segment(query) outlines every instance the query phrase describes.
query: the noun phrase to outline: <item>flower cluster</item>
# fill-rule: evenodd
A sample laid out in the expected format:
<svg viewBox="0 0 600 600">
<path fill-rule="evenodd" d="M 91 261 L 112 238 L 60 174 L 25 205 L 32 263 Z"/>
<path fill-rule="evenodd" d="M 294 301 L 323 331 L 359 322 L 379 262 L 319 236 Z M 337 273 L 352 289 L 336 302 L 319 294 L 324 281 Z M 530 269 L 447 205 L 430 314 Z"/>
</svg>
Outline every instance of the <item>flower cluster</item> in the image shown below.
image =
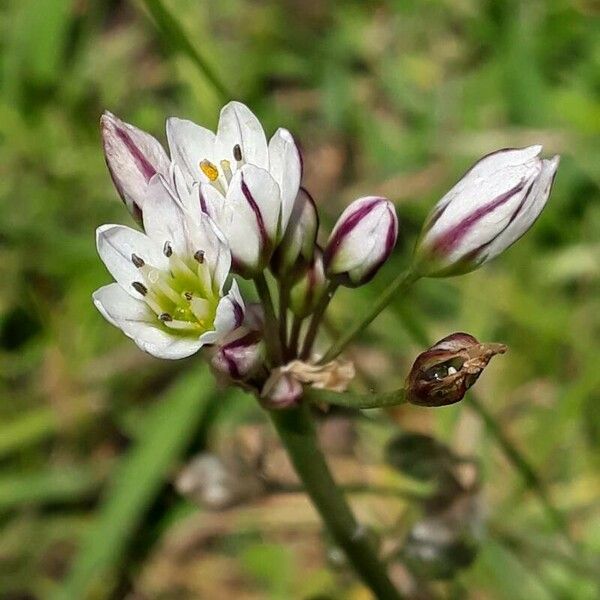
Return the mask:
<svg viewBox="0 0 600 600">
<path fill-rule="evenodd" d="M 96 290 L 93 301 L 103 315 L 145 351 L 159 358 L 182 359 L 207 346 L 211 365 L 220 377 L 263 394 L 266 402 L 288 406 L 301 397 L 303 385 L 324 385 L 323 381 L 346 381 L 347 363 L 336 371 L 336 364 L 317 369 L 313 346 L 322 318 L 335 289 L 340 285 L 353 288 L 370 282 L 393 251 L 398 234 L 398 220 L 393 202 L 379 196 L 365 196 L 354 201 L 343 211 L 327 239 L 321 238 L 317 205 L 302 183 L 303 165 L 299 148 L 290 132 L 280 127 L 269 140 L 256 116 L 240 102 L 231 102 L 222 109 L 216 133 L 193 122 L 173 117 L 167 120 L 168 154 L 156 138 L 106 112 L 101 120 L 105 157 L 114 185 L 140 229 L 119 225 L 104 225 L 97 230 L 97 250 L 116 282 Z M 540 159 L 541 146 L 518 150 L 502 150 L 481 159 L 439 202 L 426 221 L 415 250 L 411 271 L 412 278 L 449 276 L 470 271 L 502 252 L 528 230 L 546 204 L 559 159 Z M 255 281 L 260 303 L 244 302 L 236 276 L 247 297 L 250 288 L 245 280 Z M 275 286 L 278 292 L 277 312 L 270 297 Z M 294 370 L 281 368 L 293 362 Z"/>
</svg>

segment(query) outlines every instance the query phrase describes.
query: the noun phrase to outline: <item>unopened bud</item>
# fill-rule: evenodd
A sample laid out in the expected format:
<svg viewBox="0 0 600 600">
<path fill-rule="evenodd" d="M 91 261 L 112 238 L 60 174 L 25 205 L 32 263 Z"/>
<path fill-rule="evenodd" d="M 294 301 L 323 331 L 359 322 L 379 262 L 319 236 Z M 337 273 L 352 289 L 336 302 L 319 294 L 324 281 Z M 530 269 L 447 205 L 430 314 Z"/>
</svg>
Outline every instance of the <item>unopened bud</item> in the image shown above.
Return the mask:
<svg viewBox="0 0 600 600">
<path fill-rule="evenodd" d="M 281 275 L 291 270 L 300 260 L 309 261 L 312 256 L 315 245 L 319 224 L 319 219 L 315 203 L 311 196 L 304 188 L 300 188 L 286 229 L 283 237 L 272 260 L 274 271 Z"/>
<path fill-rule="evenodd" d="M 470 387 L 474 384 L 493 356 L 505 353 L 506 345 L 495 343 L 480 343 L 471 335 L 464 333 L 455 333 L 442 339 L 417 357 L 406 381 L 407 400 L 414 404 L 425 406 L 446 406 L 460 401 Z"/>
<path fill-rule="evenodd" d="M 274 370 L 266 382 L 261 393 L 261 402 L 266 409 L 284 409 L 289 408 L 297 404 L 301 398 L 303 391 L 302 384 L 292 374 Z"/>
<path fill-rule="evenodd" d="M 238 333 L 234 339 L 229 339 L 217 347 L 211 362 L 213 368 L 219 373 L 221 373 L 234 380 L 244 380 L 254 375 L 264 363 L 264 348 L 261 337 L 259 332 L 254 331 Z"/>
<path fill-rule="evenodd" d="M 456 275 L 472 271 L 501 253 L 514 243 L 532 226 L 547 202 L 559 162 L 559 156 L 546 160 L 539 157 L 542 147 L 538 145 L 522 149 L 505 149 L 488 155 L 475 164 L 459 182 L 441 199 L 427 218 L 415 250 L 414 270 L 424 276 L 439 277 Z"/>
<path fill-rule="evenodd" d="M 371 196 L 357 199 L 346 208 L 338 220 L 329 238 L 324 255 L 325 268 L 327 276 L 348 287 L 357 287 L 370 281 L 390 255 L 395 245 L 398 232 L 398 223 L 394 205 L 385 198 Z"/>
<path fill-rule="evenodd" d="M 324 271 L 322 252 L 316 249 L 313 260 L 306 267 L 290 289 L 290 307 L 293 313 L 300 318 L 304 318 L 313 312 L 323 295 L 327 287 L 327 282 Z"/>
</svg>

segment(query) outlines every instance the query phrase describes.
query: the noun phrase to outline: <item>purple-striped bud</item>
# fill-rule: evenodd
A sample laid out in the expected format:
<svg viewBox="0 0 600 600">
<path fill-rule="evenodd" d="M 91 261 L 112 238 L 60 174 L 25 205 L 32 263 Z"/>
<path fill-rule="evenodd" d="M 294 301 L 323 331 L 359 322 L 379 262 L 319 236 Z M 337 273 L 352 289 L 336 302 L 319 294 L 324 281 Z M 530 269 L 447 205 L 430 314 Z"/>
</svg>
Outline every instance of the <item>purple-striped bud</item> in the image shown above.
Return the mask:
<svg viewBox="0 0 600 600">
<path fill-rule="evenodd" d="M 144 200 L 147 194 L 148 185 L 153 176 L 158 173 L 168 178 L 170 161 L 162 146 L 154 137 L 119 119 L 110 112 L 105 112 L 101 118 L 101 131 L 106 163 L 116 188 L 127 207 L 137 221 L 141 223 L 141 218 Z"/>
<path fill-rule="evenodd" d="M 457 184 L 441 199 L 427 218 L 415 250 L 414 269 L 419 275 L 434 277 L 450 276 L 469 272 L 498 255 L 514 243 L 532 226 L 547 202 L 559 162 L 558 155 L 548 160 L 538 157 L 543 147 L 536 145 L 521 149 L 504 149 L 488 155 L 475 164 Z"/>
<path fill-rule="evenodd" d="M 313 259 L 306 267 L 290 289 L 290 307 L 293 313 L 300 318 L 304 318 L 313 312 L 327 288 L 327 282 L 324 271 L 322 253 L 319 249 L 315 249 Z"/>
<path fill-rule="evenodd" d="M 222 374 L 231 379 L 239 381 L 247 379 L 256 373 L 264 363 L 265 355 L 264 347 L 260 333 L 256 331 L 238 330 L 236 337 L 227 340 L 217 347 L 211 361 L 212 366 L 217 373 Z"/>
<path fill-rule="evenodd" d="M 286 230 L 273 258 L 272 262 L 275 273 L 282 275 L 294 268 L 301 259 L 305 262 L 310 261 L 314 250 L 319 224 L 319 218 L 314 200 L 304 188 L 300 188 Z"/>
<path fill-rule="evenodd" d="M 348 287 L 357 287 L 370 281 L 390 255 L 395 245 L 398 232 L 398 222 L 394 206 L 387 198 L 369 196 L 355 200 L 343 211 L 330 236 L 324 254 L 325 269 L 327 276 Z"/>
</svg>

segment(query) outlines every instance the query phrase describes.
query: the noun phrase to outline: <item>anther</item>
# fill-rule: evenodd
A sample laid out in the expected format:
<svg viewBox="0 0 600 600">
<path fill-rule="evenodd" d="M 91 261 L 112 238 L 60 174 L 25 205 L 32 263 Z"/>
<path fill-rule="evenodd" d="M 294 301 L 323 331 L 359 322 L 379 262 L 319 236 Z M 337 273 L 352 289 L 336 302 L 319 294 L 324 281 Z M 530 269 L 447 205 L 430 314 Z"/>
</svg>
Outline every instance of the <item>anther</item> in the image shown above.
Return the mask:
<svg viewBox="0 0 600 600">
<path fill-rule="evenodd" d="M 206 159 L 204 159 L 198 164 L 201 170 L 212 183 L 218 179 L 218 171 L 216 166 L 212 163 Z"/>
<path fill-rule="evenodd" d="M 145 261 L 140 257 L 134 253 L 131 255 L 131 259 L 133 263 L 136 268 L 141 268 L 145 265 Z"/>
<path fill-rule="evenodd" d="M 194 253 L 194 258 L 198 263 L 203 264 L 204 262 L 205 253 L 203 250 L 199 250 Z"/>
<path fill-rule="evenodd" d="M 172 247 L 169 241 L 166 241 L 164 244 L 163 248 L 163 252 L 166 257 L 170 257 L 171 256 L 173 252 Z"/>
<path fill-rule="evenodd" d="M 136 281 L 132 283 L 132 287 L 138 292 L 142 295 L 145 296 L 148 292 L 148 290 L 146 286 L 140 282 Z"/>
<path fill-rule="evenodd" d="M 193 294 L 190 292 L 187 291 L 183 293 L 184 297 L 187 301 L 191 301 L 193 297 Z"/>
<path fill-rule="evenodd" d="M 240 162 L 242 159 L 242 153 L 241 148 L 239 144 L 235 144 L 233 148 L 233 155 L 236 161 Z"/>
<path fill-rule="evenodd" d="M 165 313 L 161 313 L 158 317 L 160 321 L 165 322 L 169 322 L 173 320 L 172 316 L 168 313 L 164 312 Z"/>
</svg>

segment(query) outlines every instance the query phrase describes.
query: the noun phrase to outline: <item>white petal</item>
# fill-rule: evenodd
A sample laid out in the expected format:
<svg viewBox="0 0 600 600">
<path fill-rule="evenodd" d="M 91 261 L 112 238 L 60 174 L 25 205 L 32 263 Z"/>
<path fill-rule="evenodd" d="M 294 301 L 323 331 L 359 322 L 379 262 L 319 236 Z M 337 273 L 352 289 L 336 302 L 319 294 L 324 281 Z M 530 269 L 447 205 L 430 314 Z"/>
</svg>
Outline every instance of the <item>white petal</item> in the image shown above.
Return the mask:
<svg viewBox="0 0 600 600">
<path fill-rule="evenodd" d="M 288 223 L 300 185 L 302 167 L 300 153 L 292 136 L 288 130 L 279 128 L 269 142 L 269 171 L 280 187 L 282 208 L 281 212 L 282 220 L 282 236 Z"/>
<path fill-rule="evenodd" d="M 144 234 L 138 231 L 122 225 L 103 225 L 97 229 L 96 235 L 98 252 L 106 267 L 123 289 L 136 298 L 141 297 L 132 287 L 132 282 L 141 280 L 140 274 L 132 261 L 132 255 L 135 254 L 141 258 L 147 263 L 159 269 L 164 269 L 168 267 L 168 262 L 162 251 L 161 247 Z"/>
<path fill-rule="evenodd" d="M 260 235 L 271 242 L 275 240 L 279 224 L 281 205 L 280 192 L 279 187 L 268 171 L 248 164 L 235 174 L 231 182 L 226 199 L 237 204 L 249 206 L 254 215 L 254 227 L 258 229 Z"/>
<path fill-rule="evenodd" d="M 143 220 L 145 232 L 159 247 L 163 248 L 166 242 L 170 243 L 174 251 L 186 255 L 189 251 L 187 239 L 184 209 L 168 188 L 166 181 L 161 176 L 156 176 L 151 181 L 148 187 L 148 193 L 144 209 Z"/>
<path fill-rule="evenodd" d="M 528 147 L 519 149 L 504 149 L 490 153 L 478 161 L 470 170 L 467 175 L 482 177 L 488 177 L 492 176 L 500 170 L 515 166 L 522 165 L 538 157 L 542 150 L 542 145 L 533 145 Z"/>
<path fill-rule="evenodd" d="M 549 197 L 552 185 L 559 163 L 559 157 L 556 156 L 551 159 L 542 161 L 542 170 L 531 191 L 530 196 L 523 208 L 508 226 L 485 250 L 484 255 L 480 258 L 486 261 L 491 259 L 498 255 L 515 242 L 528 231 L 540 214 L 544 207 Z"/>
<path fill-rule="evenodd" d="M 105 112 L 101 118 L 101 127 L 105 157 L 107 164 L 116 187 L 131 212 L 138 218 L 144 202 L 147 183 L 155 173 L 167 174 L 170 162 L 161 144 L 151 135 L 129 124 L 122 121 L 109 112 Z"/>
<path fill-rule="evenodd" d="M 237 283 L 234 279 L 227 295 L 221 299 L 217 308 L 214 324 L 215 329 L 220 339 L 235 329 L 242 325 L 244 318 L 244 303 L 239 290 Z"/>
<path fill-rule="evenodd" d="M 172 335 L 160 328 L 156 318 L 144 302 L 133 298 L 128 294 L 117 284 L 112 284 L 101 288 L 94 293 L 93 297 L 95 305 L 107 320 L 118 327 L 144 351 L 158 358 L 175 359 L 183 358 L 193 354 L 203 345 L 200 339 Z"/>
<path fill-rule="evenodd" d="M 191 181 L 208 181 L 207 177 L 203 174 L 198 164 L 203 160 L 214 162 L 215 133 L 188 120 L 172 117 L 167 120 L 167 137 L 172 160 L 179 165 Z"/>
<path fill-rule="evenodd" d="M 237 164 L 233 152 L 234 145 L 239 145 L 242 152 L 242 160 L 246 163 L 268 169 L 268 153 L 266 137 L 263 128 L 254 114 L 243 103 L 233 101 L 226 105 L 221 111 L 217 132 L 215 156 L 220 160 L 225 159 L 229 161 L 232 167 Z"/>
</svg>

